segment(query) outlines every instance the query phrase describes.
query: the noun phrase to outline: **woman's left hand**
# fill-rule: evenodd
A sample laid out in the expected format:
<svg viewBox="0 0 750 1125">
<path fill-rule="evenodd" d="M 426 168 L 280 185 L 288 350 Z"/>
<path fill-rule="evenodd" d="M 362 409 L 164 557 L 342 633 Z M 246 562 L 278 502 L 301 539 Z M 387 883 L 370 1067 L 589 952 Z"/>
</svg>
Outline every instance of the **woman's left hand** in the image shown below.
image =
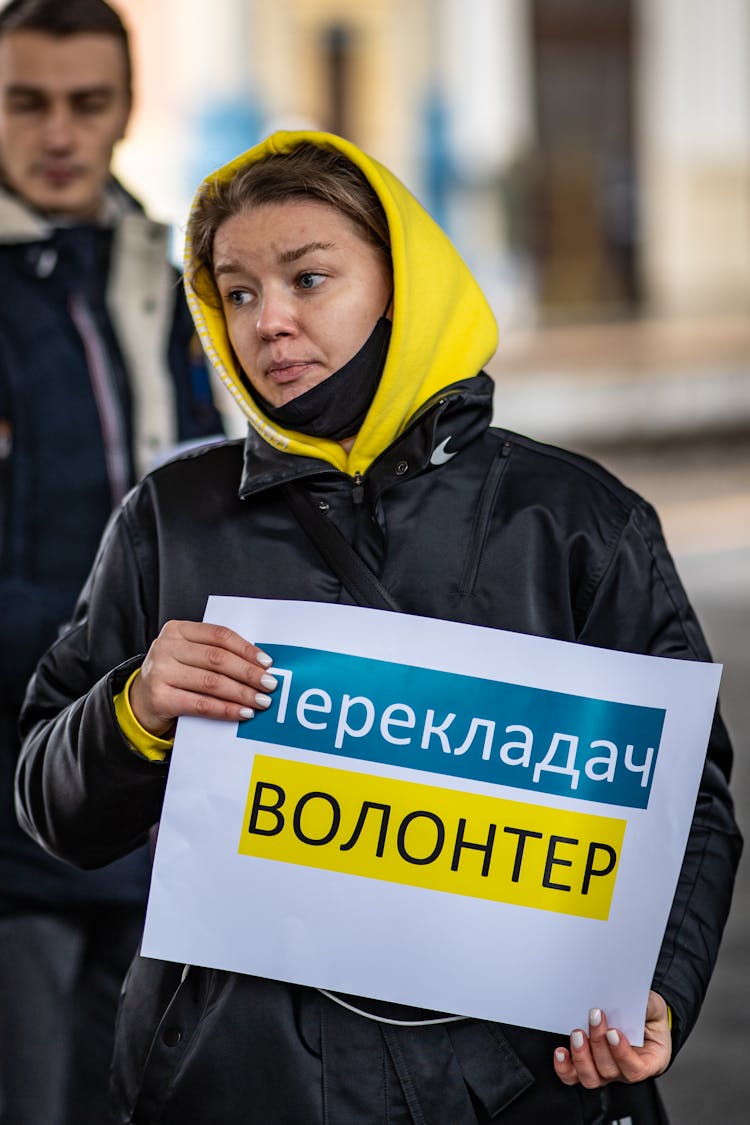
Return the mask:
<svg viewBox="0 0 750 1125">
<path fill-rule="evenodd" d="M 634 1083 L 660 1075 L 669 1064 L 672 1048 L 666 1001 L 652 990 L 648 999 L 643 1047 L 632 1047 L 622 1032 L 608 1026 L 605 1014 L 600 1008 L 590 1011 L 588 1037 L 582 1029 L 573 1030 L 569 1049 L 561 1047 L 554 1051 L 554 1068 L 561 1081 L 567 1085 L 580 1084 L 591 1090 L 614 1081 Z"/>
</svg>

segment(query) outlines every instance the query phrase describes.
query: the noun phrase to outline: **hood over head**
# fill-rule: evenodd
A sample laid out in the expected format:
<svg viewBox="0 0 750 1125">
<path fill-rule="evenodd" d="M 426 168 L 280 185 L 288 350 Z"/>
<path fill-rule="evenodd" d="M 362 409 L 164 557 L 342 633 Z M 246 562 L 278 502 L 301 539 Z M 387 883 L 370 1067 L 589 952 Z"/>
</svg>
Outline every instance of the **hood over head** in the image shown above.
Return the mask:
<svg viewBox="0 0 750 1125">
<path fill-rule="evenodd" d="M 291 454 L 321 459 L 352 476 L 363 472 L 400 435 L 420 408 L 445 388 L 476 373 L 489 361 L 497 346 L 497 325 L 486 298 L 452 243 L 403 184 L 389 170 L 348 141 L 331 134 L 307 130 L 277 132 L 206 178 L 197 191 L 196 201 L 210 184 L 227 182 L 248 165 L 273 154 L 289 152 L 304 142 L 339 151 L 361 170 L 379 198 L 388 220 L 393 268 L 393 323 L 389 349 L 382 376 L 369 410 L 349 453 L 337 441 L 286 430 L 264 414 L 237 366 L 221 307 L 204 301 L 193 287 L 194 260 L 189 237 L 185 249 L 185 289 L 196 327 L 209 360 L 257 432 L 273 446 Z"/>
</svg>

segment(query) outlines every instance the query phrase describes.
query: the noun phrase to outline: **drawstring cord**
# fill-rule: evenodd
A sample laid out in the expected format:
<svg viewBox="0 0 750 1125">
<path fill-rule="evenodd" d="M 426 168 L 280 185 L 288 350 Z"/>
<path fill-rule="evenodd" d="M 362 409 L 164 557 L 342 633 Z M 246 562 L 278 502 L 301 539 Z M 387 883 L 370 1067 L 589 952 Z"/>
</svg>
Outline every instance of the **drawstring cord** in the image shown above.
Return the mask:
<svg viewBox="0 0 750 1125">
<path fill-rule="evenodd" d="M 375 1022 L 393 1026 L 414 1027 L 429 1026 L 463 1021 L 470 1017 L 457 1015 L 418 1020 L 400 1020 L 374 1015 L 346 1002 L 334 994 L 322 988 L 317 988 L 318 992 L 340 1006 L 357 1015 Z"/>
<path fill-rule="evenodd" d="M 365 1011 L 346 1002 L 336 995 L 319 987 L 316 991 L 338 1005 L 359 1016 L 372 1021 L 393 1026 L 416 1027 L 437 1025 L 466 1020 L 470 1017 L 457 1015 L 418 1020 L 400 1020 L 376 1015 Z M 180 985 L 185 982 L 192 966 L 185 963 L 180 980 Z"/>
</svg>

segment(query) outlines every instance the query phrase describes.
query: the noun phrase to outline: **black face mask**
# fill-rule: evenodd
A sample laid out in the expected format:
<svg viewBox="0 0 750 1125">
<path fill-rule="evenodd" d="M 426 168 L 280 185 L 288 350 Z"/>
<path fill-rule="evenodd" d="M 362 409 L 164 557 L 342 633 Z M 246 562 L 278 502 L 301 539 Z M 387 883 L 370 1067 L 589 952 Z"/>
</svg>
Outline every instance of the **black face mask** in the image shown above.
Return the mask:
<svg viewBox="0 0 750 1125">
<path fill-rule="evenodd" d="M 384 316 L 377 321 L 373 331 L 361 348 L 345 365 L 318 384 L 282 406 L 272 406 L 254 389 L 253 395 L 268 418 L 286 428 L 305 434 L 339 441 L 355 435 L 361 426 L 377 389 L 385 363 L 391 335 L 391 321 Z"/>
</svg>

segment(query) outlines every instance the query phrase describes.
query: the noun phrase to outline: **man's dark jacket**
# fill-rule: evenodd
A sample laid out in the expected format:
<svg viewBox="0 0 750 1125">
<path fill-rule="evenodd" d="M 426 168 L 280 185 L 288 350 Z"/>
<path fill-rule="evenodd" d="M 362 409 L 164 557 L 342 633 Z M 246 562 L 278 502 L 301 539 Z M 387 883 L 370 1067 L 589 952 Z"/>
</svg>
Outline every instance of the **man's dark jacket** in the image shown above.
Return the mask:
<svg viewBox="0 0 750 1125">
<path fill-rule="evenodd" d="M 70 616 L 93 559 L 116 496 L 107 467 L 104 434 L 119 424 L 122 432 L 110 442 L 109 457 L 122 456 L 120 492 L 176 442 L 220 434 L 221 425 L 177 275 L 167 260 L 167 228 L 148 219 L 130 197 L 114 182 L 107 194 L 108 223 L 57 227 L 0 188 L 0 509 L 0 902 L 71 906 L 85 901 L 144 902 L 149 870 L 146 855 L 120 863 L 115 870 L 84 874 L 51 858 L 19 829 L 13 807 L 12 788 L 18 749 L 17 720 L 26 684 L 40 656 Z"/>
<path fill-rule="evenodd" d="M 70 629 L 44 657 L 31 687 L 22 721 L 26 739 L 17 780 L 18 809 L 26 827 L 55 852 L 87 868 L 106 862 L 138 845 L 159 818 L 168 766 L 139 757 L 125 742 L 114 717 L 113 699 L 167 619 L 201 619 L 208 594 L 334 602 L 352 601 L 283 502 L 278 485 L 294 478 L 375 569 L 405 612 L 640 653 L 707 661 L 709 654 L 649 505 L 587 459 L 488 426 L 492 383 L 482 374 L 444 391 L 372 465 L 362 484 L 318 461 L 279 454 L 251 432 L 246 445 L 227 443 L 159 468 L 133 493 L 110 527 Z M 653 1083 L 594 1091 L 562 1086 L 551 1069 L 556 1036 L 479 1021 L 415 1028 L 394 1027 L 352 1015 L 311 989 L 261 979 L 137 958 L 127 981 L 119 1022 L 114 1083 L 118 1122 L 206 1125 L 254 1122 L 295 1125 L 471 1124 L 497 1118 L 512 1125 L 603 1123 L 631 1116 L 639 1125 L 662 1120 Z M 689 842 L 654 981 L 674 1013 L 674 1047 L 678 1050 L 696 1018 L 715 959 L 728 907 L 740 845 L 727 784 L 732 752 L 723 726 L 716 718 Z M 435 466 L 430 456 L 446 439 L 453 457 Z"/>
</svg>

